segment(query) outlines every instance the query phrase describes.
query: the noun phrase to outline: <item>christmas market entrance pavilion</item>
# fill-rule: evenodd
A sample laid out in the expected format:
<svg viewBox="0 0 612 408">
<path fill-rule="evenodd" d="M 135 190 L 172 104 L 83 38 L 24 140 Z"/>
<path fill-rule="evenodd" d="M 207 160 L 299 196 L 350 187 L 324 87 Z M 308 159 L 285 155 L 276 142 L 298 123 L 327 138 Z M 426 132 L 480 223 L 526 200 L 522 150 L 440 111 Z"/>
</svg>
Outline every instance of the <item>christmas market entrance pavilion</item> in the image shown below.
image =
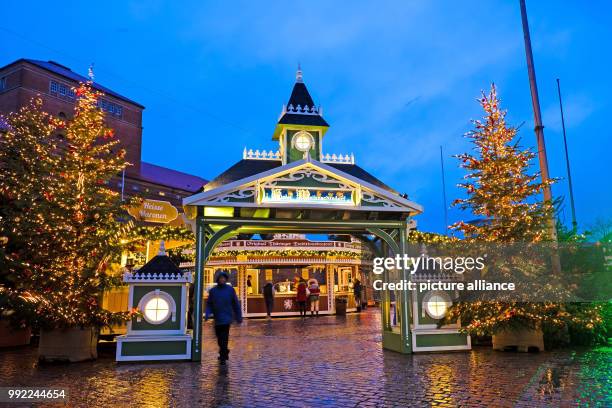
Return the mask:
<svg viewBox="0 0 612 408">
<path fill-rule="evenodd" d="M 416 226 L 413 217 L 423 211 L 422 207 L 390 187 L 356 164 L 353 154 L 324 154 L 323 145 L 324 137 L 329 127 L 320 106 L 316 106 L 302 79 L 302 72 L 298 69 L 295 84 L 287 104 L 283 106 L 272 137 L 278 148 L 273 151 L 244 149 L 242 159 L 205 185 L 203 191 L 184 199 L 183 204 L 186 217 L 196 235 L 196 251 L 192 313 L 194 317 L 191 360 L 201 361 L 202 337 L 202 319 L 205 267 L 215 248 L 224 241 L 242 234 L 294 234 L 349 235 L 363 242 L 374 256 L 393 256 L 407 252 L 408 231 Z M 464 348 L 465 336 L 459 339 L 457 329 L 437 329 L 432 316 L 425 316 L 421 305 L 406 291 L 391 292 L 383 290 L 381 296 L 383 347 L 403 353 Z M 382 279 L 387 282 L 409 279 L 409 270 L 384 271 Z M 411 334 L 411 322 L 415 330 Z M 242 294 L 243 302 L 248 298 Z"/>
<path fill-rule="evenodd" d="M 204 267 L 212 252 L 220 243 L 239 234 L 251 234 L 260 233 L 344 234 L 351 235 L 363 241 L 376 256 L 393 256 L 406 251 L 409 227 L 414 224 L 410 218 L 423 210 L 420 206 L 402 197 L 327 164 L 309 157 L 294 161 L 197 194 L 184 200 L 185 213 L 194 226 L 196 237 L 196 253 L 193 302 L 192 307 L 194 319 L 192 351 L 192 360 L 197 361 L 201 358 L 202 316 L 204 293 Z M 405 353 L 412 352 L 410 328 L 410 304 L 409 293 L 403 292 L 398 294 L 396 320 L 399 327 L 393 330 L 391 311 L 391 294 L 384 290 L 381 297 L 382 304 L 383 344 L 385 348 Z M 399 271 L 401 279 L 409 279 L 409 271 Z M 382 279 L 389 281 L 388 273 Z"/>
</svg>

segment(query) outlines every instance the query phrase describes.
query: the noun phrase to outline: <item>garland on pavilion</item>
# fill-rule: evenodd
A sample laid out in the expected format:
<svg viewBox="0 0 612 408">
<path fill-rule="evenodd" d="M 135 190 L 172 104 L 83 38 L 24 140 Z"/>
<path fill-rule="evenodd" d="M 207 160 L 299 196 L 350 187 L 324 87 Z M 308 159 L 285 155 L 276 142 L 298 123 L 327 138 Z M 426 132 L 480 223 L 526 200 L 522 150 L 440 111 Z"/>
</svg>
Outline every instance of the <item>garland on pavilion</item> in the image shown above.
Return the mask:
<svg viewBox="0 0 612 408">
<path fill-rule="evenodd" d="M 34 99 L 31 104 L 6 117 L 7 129 L 0 133 L 0 235 L 2 239 L 0 258 L 0 306 L 2 314 L 21 326 L 27 324 L 49 328 L 107 325 L 130 317 L 129 313 L 111 313 L 100 306 L 103 291 L 112 285 L 111 271 L 113 262 L 117 262 L 121 249 L 120 238 L 125 235 L 131 225 L 120 220 L 127 219 L 126 206 L 117 194 L 108 188 L 108 181 L 126 167 L 125 151 L 120 149 L 113 130 L 105 127 L 103 111 L 96 106 L 100 95 L 88 84 L 81 84 L 75 91 L 77 99 L 73 118 L 69 120 L 56 118 L 42 111 L 41 98 Z"/>
<path fill-rule="evenodd" d="M 230 257 L 235 257 L 238 255 L 245 255 L 257 257 L 318 257 L 322 258 L 327 257 L 333 257 L 355 259 L 364 258 L 365 254 L 349 251 L 327 250 L 295 249 L 289 249 L 275 250 L 272 249 L 268 250 L 254 250 L 250 251 L 228 250 L 217 250 L 213 251 L 212 257 L 217 257 L 221 258 Z"/>
<path fill-rule="evenodd" d="M 467 170 L 466 181 L 460 185 L 467 193 L 467 198 L 455 200 L 454 204 L 463 210 L 470 210 L 473 215 L 481 218 L 481 222 L 475 223 L 458 222 L 451 227 L 463 233 L 467 242 L 516 243 L 531 243 L 549 241 L 547 222 L 553 214 L 554 203 L 536 200 L 546 185 L 554 181 L 539 182 L 539 173 L 528 174 L 527 170 L 535 154 L 529 149 L 522 150 L 515 141 L 517 129 L 507 125 L 505 120 L 506 112 L 501 108 L 494 85 L 488 95 L 483 92 L 480 103 L 485 113 L 483 120 L 473 120 L 474 129 L 466 134 L 474 145 L 475 154 L 465 153 L 457 156 L 461 161 L 461 167 Z M 473 334 L 494 334 L 505 329 L 520 328 L 540 328 L 546 325 L 557 326 L 580 326 L 590 330 L 601 322 L 598 307 L 584 308 L 575 313 L 568 313 L 563 303 L 553 302 L 534 303 L 509 301 L 498 301 L 459 302 L 452 305 L 442 323 L 461 321 L 464 331 Z M 550 272 L 543 271 L 541 279 L 550 278 Z"/>
</svg>

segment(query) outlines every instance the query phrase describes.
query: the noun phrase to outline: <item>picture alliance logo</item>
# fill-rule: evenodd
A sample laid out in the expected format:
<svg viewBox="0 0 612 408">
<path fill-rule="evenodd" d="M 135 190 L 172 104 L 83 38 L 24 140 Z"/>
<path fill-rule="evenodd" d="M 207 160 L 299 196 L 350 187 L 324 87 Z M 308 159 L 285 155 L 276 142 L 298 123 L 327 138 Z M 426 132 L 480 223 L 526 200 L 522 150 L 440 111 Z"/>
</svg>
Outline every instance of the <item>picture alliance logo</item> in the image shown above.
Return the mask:
<svg viewBox="0 0 612 408">
<path fill-rule="evenodd" d="M 416 257 L 405 254 L 399 254 L 394 257 L 377 257 L 373 259 L 373 273 L 378 275 L 382 274 L 385 270 L 400 270 L 407 269 L 412 275 L 420 271 L 453 272 L 457 274 L 474 271 L 482 271 L 485 267 L 485 260 L 486 256 L 472 257 L 440 257 L 442 256 L 431 257 L 425 254 Z"/>
</svg>

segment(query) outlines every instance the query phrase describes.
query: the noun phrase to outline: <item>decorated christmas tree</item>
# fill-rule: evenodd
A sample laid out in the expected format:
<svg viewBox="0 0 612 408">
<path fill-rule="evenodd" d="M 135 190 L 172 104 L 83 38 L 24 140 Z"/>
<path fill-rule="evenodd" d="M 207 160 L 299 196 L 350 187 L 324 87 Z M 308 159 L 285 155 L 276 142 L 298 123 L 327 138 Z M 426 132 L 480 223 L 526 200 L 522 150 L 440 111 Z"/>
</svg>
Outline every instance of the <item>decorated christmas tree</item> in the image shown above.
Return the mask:
<svg viewBox="0 0 612 408">
<path fill-rule="evenodd" d="M 477 217 L 477 221 L 468 223 L 461 221 L 454 224 L 452 228 L 463 233 L 466 243 L 530 244 L 551 241 L 549 225 L 555 203 L 542 201 L 538 198 L 546 184 L 540 180 L 539 172 L 529 172 L 535 152 L 519 147 L 517 139 L 517 129 L 506 123 L 506 112 L 502 110 L 494 85 L 488 94 L 484 93 L 479 101 L 484 111 L 484 118 L 473 121 L 474 129 L 466 134 L 473 144 L 473 153 L 465 153 L 457 156 L 468 173 L 460 187 L 466 190 L 466 198 L 455 200 L 454 205 Z M 509 298 L 508 301 L 481 300 L 455 303 L 450 309 L 444 321 L 451 322 L 461 321 L 466 331 L 475 334 L 492 334 L 509 328 L 540 328 L 544 324 L 556 325 L 575 324 L 591 327 L 599 323 L 598 311 L 590 308 L 579 315 L 572 315 L 565 310 L 563 303 L 555 302 L 520 302 Z M 536 283 L 550 280 L 551 269 L 540 268 L 532 278 Z M 522 258 L 521 262 L 512 264 L 513 268 L 530 268 L 533 274 L 533 260 Z M 552 289 L 560 292 L 564 290 L 560 285 Z"/>
<path fill-rule="evenodd" d="M 27 323 L 49 328 L 84 326 L 101 326 L 126 316 L 113 314 L 101 308 L 102 293 L 111 283 L 110 266 L 120 252 L 120 239 L 129 225 L 123 218 L 125 209 L 120 197 L 108 187 L 110 179 L 120 173 L 127 164 L 112 130 L 105 126 L 104 113 L 98 106 L 99 93 L 93 90 L 90 84 L 81 84 L 76 91 L 76 107 L 72 118 L 68 120 L 54 117 L 42 111 L 42 102 L 37 98 L 28 106 L 8 116 L 1 136 L 0 163 L 0 196 L 1 204 L 0 235 L 3 239 L 0 269 L 0 299 L 4 314 L 18 316 L 24 301 L 33 306 L 35 315 L 20 317 L 33 319 Z"/>
<path fill-rule="evenodd" d="M 528 170 L 535 153 L 530 149 L 521 149 L 516 139 L 517 129 L 507 124 L 505 118 L 506 112 L 501 109 L 495 86 L 492 85 L 490 94 L 483 93 L 480 103 L 485 113 L 483 120 L 473 120 L 474 129 L 465 135 L 474 143 L 474 154 L 465 153 L 457 156 L 461 162 L 461 167 L 468 171 L 465 180 L 460 186 L 466 190 L 467 198 L 455 200 L 454 205 L 463 210 L 468 210 L 482 222 L 472 223 L 458 222 L 451 227 L 461 231 L 467 239 L 490 242 L 537 242 L 550 239 L 546 228 L 553 211 L 553 203 L 540 201 L 537 197 L 545 187 L 544 183 L 539 181 L 540 175 L 538 171 L 529 174 Z M 548 180 L 546 184 L 551 184 L 555 180 Z"/>
</svg>

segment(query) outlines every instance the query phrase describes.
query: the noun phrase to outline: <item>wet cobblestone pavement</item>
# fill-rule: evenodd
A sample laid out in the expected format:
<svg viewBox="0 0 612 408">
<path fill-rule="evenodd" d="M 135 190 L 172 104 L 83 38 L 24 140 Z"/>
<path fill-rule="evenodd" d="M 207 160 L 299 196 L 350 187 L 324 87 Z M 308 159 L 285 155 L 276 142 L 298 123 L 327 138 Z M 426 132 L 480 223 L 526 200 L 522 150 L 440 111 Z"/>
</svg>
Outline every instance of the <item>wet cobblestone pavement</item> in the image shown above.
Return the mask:
<svg viewBox="0 0 612 408">
<path fill-rule="evenodd" d="M 245 321 L 242 326 L 232 328 L 230 362 L 224 368 L 218 365 L 212 325 L 205 325 L 204 360 L 202 364 L 178 362 L 115 364 L 113 350 L 103 351 L 98 361 L 67 365 L 37 367 L 35 348 L 25 348 L 0 351 L 0 386 L 68 387 L 70 406 L 121 407 L 133 406 L 154 407 L 178 406 L 183 407 L 315 407 L 468 406 L 473 407 L 612 406 L 612 350 L 606 348 L 573 350 L 526 354 L 494 352 L 486 348 L 478 348 L 470 352 L 413 355 L 407 356 L 382 350 L 378 309 L 370 309 L 365 313 L 339 317 L 332 316 L 302 321 L 295 319 Z"/>
</svg>

